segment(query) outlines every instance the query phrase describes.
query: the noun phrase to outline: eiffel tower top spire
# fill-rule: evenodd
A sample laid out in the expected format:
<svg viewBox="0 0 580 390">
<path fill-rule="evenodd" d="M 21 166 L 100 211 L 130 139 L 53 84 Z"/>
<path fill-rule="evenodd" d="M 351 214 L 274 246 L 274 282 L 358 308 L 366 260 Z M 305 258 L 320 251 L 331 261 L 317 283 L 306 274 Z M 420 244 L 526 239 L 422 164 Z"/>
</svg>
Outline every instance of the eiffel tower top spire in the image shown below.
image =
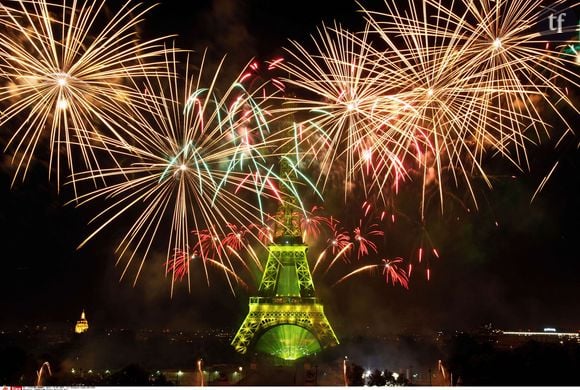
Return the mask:
<svg viewBox="0 0 580 390">
<path fill-rule="evenodd" d="M 296 196 L 288 191 L 285 191 L 281 196 L 282 200 L 279 205 L 276 214 L 276 223 L 274 231 L 274 242 L 278 244 L 302 244 L 301 219 L 298 203 Z M 281 148 L 281 154 L 286 158 L 281 158 L 279 176 L 283 179 L 296 181 L 296 175 L 289 159 L 293 154 L 293 147 L 297 147 L 294 142 L 286 142 Z M 295 116 L 291 115 L 280 121 L 280 131 L 286 131 L 294 137 L 293 127 L 295 126 L 294 117 Z"/>
</svg>

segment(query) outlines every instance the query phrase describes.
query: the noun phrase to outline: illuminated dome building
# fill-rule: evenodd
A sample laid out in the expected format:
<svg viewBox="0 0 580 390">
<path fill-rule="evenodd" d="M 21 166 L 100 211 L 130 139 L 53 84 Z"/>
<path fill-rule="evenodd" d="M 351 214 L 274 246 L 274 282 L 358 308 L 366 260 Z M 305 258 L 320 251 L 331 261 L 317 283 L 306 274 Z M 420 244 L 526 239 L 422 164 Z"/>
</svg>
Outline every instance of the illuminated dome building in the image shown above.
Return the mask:
<svg viewBox="0 0 580 390">
<path fill-rule="evenodd" d="M 76 322 L 75 329 L 75 333 L 78 334 L 85 333 L 88 329 L 89 328 L 87 319 L 86 318 L 84 310 L 83 310 L 81 314 L 81 319 Z"/>
</svg>

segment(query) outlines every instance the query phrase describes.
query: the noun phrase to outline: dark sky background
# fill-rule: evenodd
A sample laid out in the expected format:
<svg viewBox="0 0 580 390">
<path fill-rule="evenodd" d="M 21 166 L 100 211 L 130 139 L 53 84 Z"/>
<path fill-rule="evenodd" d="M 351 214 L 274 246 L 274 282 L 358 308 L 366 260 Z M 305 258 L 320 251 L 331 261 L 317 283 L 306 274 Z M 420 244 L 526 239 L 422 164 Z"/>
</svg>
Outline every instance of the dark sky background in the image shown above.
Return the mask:
<svg viewBox="0 0 580 390">
<path fill-rule="evenodd" d="M 450 206 L 443 217 L 434 220 L 430 231 L 441 253 L 441 259 L 432 262 L 432 279 L 428 283 L 420 273 L 413 276 L 410 290 L 385 285 L 380 277 L 363 275 L 330 289 L 333 280 L 315 280 L 318 293 L 325 303 L 327 314 L 338 335 L 371 330 L 375 332 L 399 332 L 407 330 L 452 329 L 474 328 L 490 321 L 500 328 L 539 328 L 550 326 L 570 330 L 580 329 L 580 307 L 578 300 L 580 281 L 580 258 L 578 254 L 580 210 L 580 155 L 574 137 L 568 137 L 557 149 L 551 140 L 539 147 L 530 146 L 531 172 L 520 173 L 499 158 L 489 158 L 489 171 L 498 174 L 493 191 L 481 189 L 479 213 L 466 213 L 462 208 Z M 7 157 L 4 157 L 0 174 L 0 220 L 2 243 L 1 281 L 4 292 L 0 299 L 0 326 L 19 326 L 23 324 L 74 321 L 85 307 L 90 321 L 97 327 L 141 327 L 190 329 L 216 327 L 236 328 L 247 312 L 248 292 L 240 291 L 234 296 L 221 275 L 212 275 L 210 287 L 199 274 L 193 276 L 194 285 L 191 294 L 184 288 L 178 288 L 173 298 L 169 298 L 169 281 L 163 277 L 161 256 L 153 255 L 135 288 L 130 279 L 118 282 L 123 267 L 115 267 L 114 246 L 124 227 L 117 223 L 77 252 L 76 247 L 91 231 L 87 224 L 96 209 L 65 205 L 70 197 L 66 188 L 58 195 L 54 184 L 48 182 L 46 166 L 36 161 L 25 182 L 11 188 Z M 315 1 L 298 0 L 282 3 L 269 0 L 230 0 L 196 1 L 195 9 L 183 5 L 190 3 L 165 0 L 152 11 L 143 27 L 142 35 L 149 37 L 176 33 L 177 46 L 198 51 L 207 46 L 212 59 L 228 53 L 227 72 L 238 70 L 254 56 L 261 59 L 271 59 L 290 38 L 304 42 L 322 20 L 329 22 L 335 19 L 355 29 L 362 25 L 362 17 L 356 14 L 357 5 L 347 1 Z M 419 234 L 409 229 L 398 248 L 395 242 L 389 255 L 408 257 Z M 550 182 L 534 202 L 530 203 L 533 192 L 556 161 L 561 161 Z M 374 1 L 368 6 L 380 9 L 380 2 Z"/>
</svg>

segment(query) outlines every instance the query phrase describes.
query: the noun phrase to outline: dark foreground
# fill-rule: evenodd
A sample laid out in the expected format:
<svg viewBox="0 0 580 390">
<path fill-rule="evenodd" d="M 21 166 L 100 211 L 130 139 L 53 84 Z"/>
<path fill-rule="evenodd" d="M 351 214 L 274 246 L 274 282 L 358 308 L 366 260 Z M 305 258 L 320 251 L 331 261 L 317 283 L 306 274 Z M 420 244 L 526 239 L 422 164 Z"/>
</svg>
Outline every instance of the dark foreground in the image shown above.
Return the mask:
<svg viewBox="0 0 580 390">
<path fill-rule="evenodd" d="M 294 362 L 277 361 L 256 355 L 242 356 L 235 353 L 229 345 L 231 334 L 226 331 L 192 332 L 168 331 L 92 330 L 86 334 L 72 335 L 65 329 L 58 331 L 45 326 L 4 331 L 0 334 L 0 385 L 86 385 L 90 386 L 147 385 L 293 385 L 380 385 L 509 385 L 580 386 L 580 345 L 577 340 L 558 340 L 508 339 L 497 333 L 481 331 L 470 333 L 461 332 L 383 336 L 365 335 L 341 340 L 341 345 L 313 356 Z"/>
</svg>

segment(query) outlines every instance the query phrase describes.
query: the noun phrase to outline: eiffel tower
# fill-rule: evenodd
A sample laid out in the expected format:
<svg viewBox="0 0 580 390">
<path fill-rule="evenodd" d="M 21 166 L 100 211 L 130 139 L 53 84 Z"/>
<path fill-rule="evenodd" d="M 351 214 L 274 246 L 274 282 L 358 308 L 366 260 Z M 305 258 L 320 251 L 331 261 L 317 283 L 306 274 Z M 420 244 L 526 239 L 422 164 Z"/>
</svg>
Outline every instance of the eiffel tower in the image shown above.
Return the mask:
<svg viewBox="0 0 580 390">
<path fill-rule="evenodd" d="M 291 195 L 284 195 L 283 201 L 279 206 L 276 219 L 278 222 L 274 231 L 274 242 L 268 246 L 268 258 L 259 287 L 258 296 L 250 297 L 249 312 L 231 343 L 239 353 L 245 354 L 250 349 L 286 360 L 294 360 L 319 351 L 323 348 L 337 345 L 339 342 L 324 313 L 323 305 L 317 300 L 306 254 L 308 247 L 303 243 L 300 225 L 300 215 L 295 197 Z M 280 176 L 291 175 L 292 170 L 289 162 L 283 159 L 280 168 Z"/>
</svg>

